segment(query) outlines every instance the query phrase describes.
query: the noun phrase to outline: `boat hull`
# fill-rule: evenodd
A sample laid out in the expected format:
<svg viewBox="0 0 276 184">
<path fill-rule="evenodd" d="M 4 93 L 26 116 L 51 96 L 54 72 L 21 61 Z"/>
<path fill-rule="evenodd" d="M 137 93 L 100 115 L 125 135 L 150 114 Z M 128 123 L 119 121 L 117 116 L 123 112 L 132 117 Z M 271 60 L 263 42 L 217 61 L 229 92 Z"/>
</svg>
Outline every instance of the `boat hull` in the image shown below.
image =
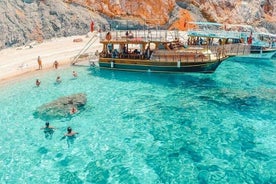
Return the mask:
<svg viewBox="0 0 276 184">
<path fill-rule="evenodd" d="M 103 60 L 99 59 L 99 64 L 100 68 L 116 70 L 132 71 L 141 72 L 155 72 L 176 73 L 192 72 L 205 73 L 213 73 L 221 63 L 223 61 L 221 60 L 220 60 L 212 62 L 192 62 L 188 63 L 166 62 L 155 62 L 151 61 L 145 62 L 146 61 L 140 62 L 128 62 L 124 61 L 122 62 L 114 60 L 106 60 L 106 58 Z"/>
</svg>

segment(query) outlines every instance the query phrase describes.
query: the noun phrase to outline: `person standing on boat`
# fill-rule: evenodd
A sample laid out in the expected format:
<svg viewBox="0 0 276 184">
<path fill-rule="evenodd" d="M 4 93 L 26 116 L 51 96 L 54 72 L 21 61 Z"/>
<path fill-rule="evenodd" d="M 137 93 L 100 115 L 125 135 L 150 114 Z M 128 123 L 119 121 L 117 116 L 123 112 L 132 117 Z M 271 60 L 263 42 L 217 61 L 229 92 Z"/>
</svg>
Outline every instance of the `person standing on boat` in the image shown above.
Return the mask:
<svg viewBox="0 0 276 184">
<path fill-rule="evenodd" d="M 39 55 L 37 60 L 39 68 L 37 69 L 42 70 L 42 61 L 40 56 Z"/>
</svg>

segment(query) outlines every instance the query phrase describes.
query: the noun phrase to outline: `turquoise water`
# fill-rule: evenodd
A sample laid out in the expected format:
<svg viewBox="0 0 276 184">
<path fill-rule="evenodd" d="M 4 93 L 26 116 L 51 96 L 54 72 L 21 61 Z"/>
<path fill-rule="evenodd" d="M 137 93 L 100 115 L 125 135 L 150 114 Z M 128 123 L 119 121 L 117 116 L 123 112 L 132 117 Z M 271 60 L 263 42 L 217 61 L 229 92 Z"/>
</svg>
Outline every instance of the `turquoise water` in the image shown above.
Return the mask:
<svg viewBox="0 0 276 184">
<path fill-rule="evenodd" d="M 276 183 L 276 72 L 276 60 L 259 60 L 239 62 L 232 60 L 224 61 L 214 74 L 185 74 L 181 75 L 146 73 L 133 73 L 103 70 L 96 68 L 78 67 L 55 70 L 45 73 L 37 73 L 33 76 L 6 86 L 2 86 L 0 92 L 0 124 L 1 134 L 0 155 L 0 183 L 134 183 L 152 184 L 161 183 Z M 57 127 L 51 140 L 45 139 L 44 133 L 40 128 L 46 123 L 42 120 L 34 118 L 33 114 L 37 107 L 63 96 L 80 92 L 86 93 L 88 101 L 84 110 L 75 114 L 72 118 L 57 119 L 50 121 L 50 125 Z M 66 140 L 59 140 L 66 132 L 67 125 L 80 133 L 69 148 Z M 58 85 L 54 84 L 57 75 L 61 75 L 63 82 Z M 78 79 L 73 79 L 71 70 L 76 70 L 79 75 Z M 42 82 L 40 87 L 35 87 L 35 78 L 39 78 Z"/>
</svg>

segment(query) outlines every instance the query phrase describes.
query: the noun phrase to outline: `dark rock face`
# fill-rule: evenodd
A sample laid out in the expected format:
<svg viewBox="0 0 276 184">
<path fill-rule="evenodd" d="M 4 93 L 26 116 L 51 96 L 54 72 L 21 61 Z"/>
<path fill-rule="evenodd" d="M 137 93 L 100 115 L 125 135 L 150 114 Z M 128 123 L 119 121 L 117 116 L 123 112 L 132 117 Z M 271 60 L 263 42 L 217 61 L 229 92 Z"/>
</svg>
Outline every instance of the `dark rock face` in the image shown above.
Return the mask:
<svg viewBox="0 0 276 184">
<path fill-rule="evenodd" d="M 65 118 L 69 118 L 73 115 L 72 112 L 72 108 L 73 108 L 77 109 L 77 113 L 84 109 L 84 107 L 87 101 L 87 98 L 85 94 L 81 93 L 77 94 L 72 95 L 59 98 L 49 103 L 43 105 L 37 108 L 37 109 L 33 114 L 35 118 L 39 118 L 46 121 L 48 120 Z"/>
<path fill-rule="evenodd" d="M 52 0 L 14 0 L 12 1 L 0 1 L 0 28 L 1 32 L 0 37 L 0 49 L 15 46 L 20 46 L 27 45 L 33 42 L 40 43 L 45 40 L 57 37 L 65 37 L 75 35 L 80 35 L 87 34 L 90 30 L 90 23 L 92 19 L 95 23 L 95 29 L 97 29 L 100 24 L 107 24 L 106 19 L 95 13 L 89 11 L 83 7 L 73 4 L 67 4 L 62 1 Z"/>
</svg>

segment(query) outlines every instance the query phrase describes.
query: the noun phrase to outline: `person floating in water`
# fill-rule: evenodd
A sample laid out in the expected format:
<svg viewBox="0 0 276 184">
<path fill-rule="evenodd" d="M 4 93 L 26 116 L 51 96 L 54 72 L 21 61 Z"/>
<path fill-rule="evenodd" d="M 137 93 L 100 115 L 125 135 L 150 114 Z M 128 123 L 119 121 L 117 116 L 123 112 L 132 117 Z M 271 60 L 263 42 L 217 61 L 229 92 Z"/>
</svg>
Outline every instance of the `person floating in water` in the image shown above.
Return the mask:
<svg viewBox="0 0 276 184">
<path fill-rule="evenodd" d="M 74 78 L 75 76 L 75 79 L 78 75 L 77 72 L 73 71 L 72 74 Z"/>
<path fill-rule="evenodd" d="M 78 134 L 78 132 L 74 132 L 70 126 L 67 128 L 67 133 L 65 134 L 64 135 L 60 140 L 62 140 L 66 138 L 67 136 L 67 142 L 69 148 L 72 143 L 73 145 L 74 139 L 75 139 L 77 134 Z"/>
<path fill-rule="evenodd" d="M 78 111 L 76 107 L 72 107 L 70 113 L 71 115 L 76 113 Z"/>
<path fill-rule="evenodd" d="M 41 83 L 39 79 L 36 79 L 36 86 L 39 87 Z"/>
<path fill-rule="evenodd" d="M 45 138 L 48 139 L 52 139 L 52 136 L 54 132 L 55 127 L 50 126 L 49 122 L 46 122 L 45 125 L 45 127 L 40 128 L 43 129 L 43 130 L 45 134 Z"/>
<path fill-rule="evenodd" d="M 56 79 L 56 83 L 58 83 L 58 84 L 62 82 L 61 77 L 59 75 Z"/>
</svg>

